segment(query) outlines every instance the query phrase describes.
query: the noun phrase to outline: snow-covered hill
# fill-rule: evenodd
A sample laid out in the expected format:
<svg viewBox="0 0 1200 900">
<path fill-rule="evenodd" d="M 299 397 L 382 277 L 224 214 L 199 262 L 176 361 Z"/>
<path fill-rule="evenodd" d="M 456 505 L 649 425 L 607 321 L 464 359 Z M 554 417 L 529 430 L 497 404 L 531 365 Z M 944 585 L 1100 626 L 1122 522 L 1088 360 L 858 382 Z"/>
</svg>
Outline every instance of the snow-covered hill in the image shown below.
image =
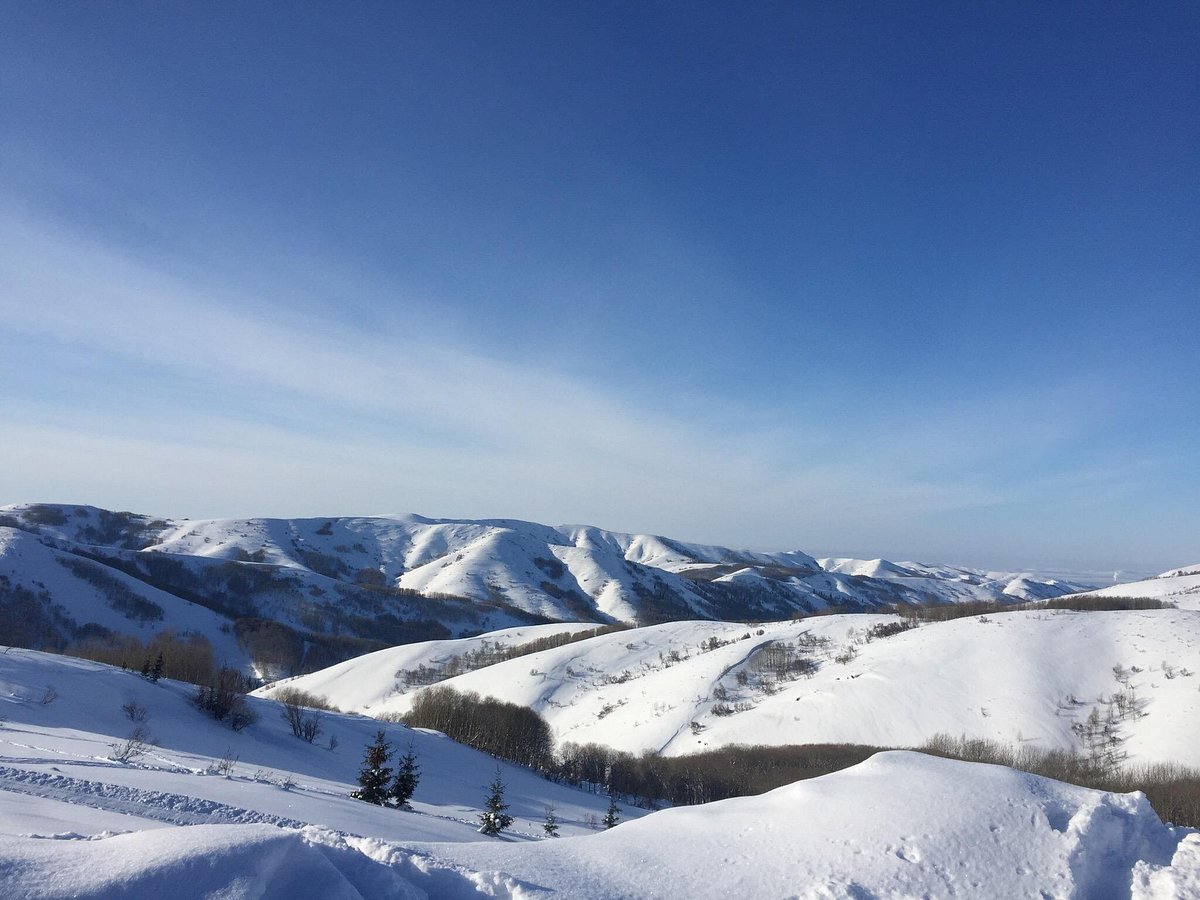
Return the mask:
<svg viewBox="0 0 1200 900">
<path fill-rule="evenodd" d="M 0 526 L 0 621 L 6 621 L 6 643 L 29 646 L 60 631 L 70 633 L 87 625 L 146 638 L 166 628 L 203 634 L 211 641 L 216 657 L 242 667 L 248 663 L 247 655 L 229 632 L 229 619 L 213 610 L 154 587 L 121 571 L 51 545 L 24 531 Z"/>
<path fill-rule="evenodd" d="M 135 674 L 93 662 L 11 648 L 0 657 L 0 799 L 11 799 L 5 792 L 56 799 L 92 809 L 84 818 L 113 830 L 180 824 L 277 821 L 321 825 L 372 838 L 452 841 L 477 839 L 478 815 L 498 761 L 437 734 L 353 715 L 321 713 L 321 732 L 313 744 L 294 737 L 275 702 L 249 698 L 259 720 L 239 733 L 192 707 L 193 686 L 168 680 L 152 683 Z M 602 816 L 608 800 L 547 781 L 525 769 L 500 762 L 508 803 L 516 820 L 509 837 L 528 840 L 541 835 L 545 803 L 555 804 L 565 835 L 591 832 L 584 820 Z M 414 746 L 422 771 L 411 814 L 351 800 L 364 749 L 381 728 L 396 747 Z M 112 761 L 112 745 L 124 742 L 140 724 L 147 730 L 145 754 L 126 764 Z M 212 774 L 211 768 L 223 758 L 235 759 L 230 778 Z M 145 710 L 144 721 L 134 722 L 124 708 L 129 703 Z M 629 807 L 621 814 L 626 818 L 644 813 Z M 279 786 L 290 775 L 296 784 L 285 790 Z"/>
<path fill-rule="evenodd" d="M 572 898 L 653 897 L 676 898 L 733 897 L 861 898 L 872 897 L 976 897 L 1181 898 L 1195 895 L 1200 857 L 1200 835 L 1158 825 L 1141 794 L 1101 794 L 999 767 L 932 759 L 911 752 L 883 752 L 854 768 L 777 789 L 764 795 L 660 812 L 607 833 L 573 841 L 505 848 L 474 843 L 434 848 L 439 855 L 476 870 L 500 868 L 523 883 L 548 887 Z"/>
<path fill-rule="evenodd" d="M 554 621 L 647 623 L 688 619 L 773 620 L 834 607 L 867 611 L 885 604 L 1045 598 L 1091 587 L 1023 573 L 992 573 L 945 566 L 853 560 L 818 560 L 799 552 L 763 553 L 684 543 L 654 536 L 622 534 L 585 526 L 552 527 L 523 521 L 430 519 L 414 515 L 352 518 L 167 520 L 85 506 L 26 504 L 0 507 L 0 612 L 19 606 L 38 615 L 5 639 L 31 645 L 19 635 L 35 630 L 67 640 L 91 624 L 113 631 L 142 634 L 155 625 L 203 633 L 228 660 L 262 656 L 235 625 L 265 619 L 290 629 L 295 652 L 283 661 L 259 662 L 259 670 L 272 674 L 343 658 L 375 648 L 427 639 L 450 639 L 503 628 Z"/>
<path fill-rule="evenodd" d="M 1171 570 L 1152 578 L 1137 582 L 1116 585 L 1089 592 L 1087 596 L 1131 597 L 1158 600 L 1173 603 L 1180 608 L 1195 610 L 1200 610 L 1200 564 Z"/>
<path fill-rule="evenodd" d="M 838 615 L 754 626 L 716 622 L 675 622 L 608 634 L 502 662 L 441 682 L 533 708 L 548 720 L 559 742 L 599 743 L 635 753 L 651 749 L 671 756 L 739 743 L 772 745 L 835 742 L 915 747 L 940 732 L 1050 748 L 1083 748 L 1076 727 L 1095 710 L 1106 720 L 1111 712 L 1121 749 L 1134 761 L 1172 761 L 1200 765 L 1200 611 L 1166 609 L 1110 612 L 1021 611 L 926 624 L 888 636 L 870 636 L 897 626 L 898 616 Z M 439 645 L 416 645 L 383 651 L 293 680 L 288 684 L 326 697 L 339 707 L 371 714 L 407 711 L 420 688 L 404 682 L 412 660 L 443 664 L 455 651 Z"/>
<path fill-rule="evenodd" d="M 598 832 L 592 824 L 608 800 L 555 784 L 516 767 L 499 764 L 515 826 L 500 840 L 476 833 L 477 814 L 497 762 L 440 735 L 349 715 L 325 714 L 322 737 L 313 745 L 293 737 L 270 701 L 251 700 L 261 719 L 239 734 L 199 713 L 188 703 L 191 687 L 167 681 L 156 683 L 94 663 L 14 649 L 0 655 L 0 896 L 11 898 L 298 898 L 619 898 L 950 896 L 1136 898 L 1189 898 L 1200 883 L 1200 834 L 1163 825 L 1142 796 L 1091 791 L 998 767 L 942 760 L 906 752 L 882 753 L 855 768 L 752 797 L 652 813 L 625 807 L 616 829 Z M 371 806 L 348 797 L 364 746 L 379 726 L 401 747 L 411 740 L 423 768 L 411 813 Z M 157 740 L 140 759 L 114 762 L 111 745 L 123 743 L 134 724 L 121 707 L 145 709 L 144 725 Z M 554 805 L 566 837 L 545 840 L 540 828 L 546 804 Z"/>
</svg>

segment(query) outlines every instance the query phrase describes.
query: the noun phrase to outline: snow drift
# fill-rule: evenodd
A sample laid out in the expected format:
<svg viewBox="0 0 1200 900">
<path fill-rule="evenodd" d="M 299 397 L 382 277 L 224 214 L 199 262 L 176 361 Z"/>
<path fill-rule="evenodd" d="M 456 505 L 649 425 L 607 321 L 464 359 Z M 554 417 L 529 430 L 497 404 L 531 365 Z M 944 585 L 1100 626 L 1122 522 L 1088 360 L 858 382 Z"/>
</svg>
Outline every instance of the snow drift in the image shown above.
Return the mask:
<svg viewBox="0 0 1200 900">
<path fill-rule="evenodd" d="M 86 840 L 0 835 L 0 894 L 14 898 L 99 897 L 346 898 L 498 897 L 530 898 L 554 895 L 587 900 L 633 897 L 679 898 L 789 896 L 811 898 L 924 897 L 1033 897 L 1160 900 L 1187 897 L 1200 878 L 1200 834 L 1162 825 L 1141 794 L 1112 794 L 1078 788 L 1000 767 L 950 761 L 900 751 L 880 754 L 852 769 L 752 797 L 663 811 L 597 835 L 528 844 L 493 842 L 426 844 L 357 839 L 316 828 L 297 830 L 261 825 L 176 828 Z"/>
</svg>

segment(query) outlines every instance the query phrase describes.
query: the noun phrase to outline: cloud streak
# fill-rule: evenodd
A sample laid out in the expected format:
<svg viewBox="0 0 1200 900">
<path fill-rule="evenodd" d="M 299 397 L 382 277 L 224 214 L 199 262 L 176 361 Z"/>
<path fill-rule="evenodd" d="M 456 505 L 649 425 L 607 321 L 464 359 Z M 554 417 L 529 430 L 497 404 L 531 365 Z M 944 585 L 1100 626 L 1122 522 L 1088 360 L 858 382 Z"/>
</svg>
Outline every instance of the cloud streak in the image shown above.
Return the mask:
<svg viewBox="0 0 1200 900">
<path fill-rule="evenodd" d="M 1054 423 L 1031 433 L 1042 444 L 1070 442 L 1084 426 L 1071 390 L 1035 402 L 1063 410 L 1059 417 L 1026 415 L 1031 399 L 999 398 L 982 409 L 929 408 L 925 417 L 842 418 L 757 429 L 739 420 L 738 410 L 692 423 L 673 413 L 669 397 L 654 409 L 621 401 L 614 386 L 588 383 L 520 361 L 504 361 L 409 329 L 400 333 L 288 309 L 286 284 L 270 297 L 240 296 L 140 261 L 123 248 L 105 246 L 62 229 L 10 217 L 0 221 L 0 309 L 8 332 L 45 348 L 47 368 L 75 352 L 179 381 L 182 404 L 145 398 L 145 385 L 130 375 L 107 386 L 110 402 L 83 409 L 31 375 L 0 416 L 6 439 L 0 485 L 8 499 L 55 499 L 129 506 L 171 515 L 364 513 L 373 511 L 591 521 L 610 527 L 660 531 L 682 537 L 770 547 L 877 541 L 943 513 L 1014 505 L 1039 494 L 1120 482 L 1122 471 L 988 478 L 978 463 L 1029 445 L 1031 432 L 1009 425 L 1022 420 Z"/>
</svg>

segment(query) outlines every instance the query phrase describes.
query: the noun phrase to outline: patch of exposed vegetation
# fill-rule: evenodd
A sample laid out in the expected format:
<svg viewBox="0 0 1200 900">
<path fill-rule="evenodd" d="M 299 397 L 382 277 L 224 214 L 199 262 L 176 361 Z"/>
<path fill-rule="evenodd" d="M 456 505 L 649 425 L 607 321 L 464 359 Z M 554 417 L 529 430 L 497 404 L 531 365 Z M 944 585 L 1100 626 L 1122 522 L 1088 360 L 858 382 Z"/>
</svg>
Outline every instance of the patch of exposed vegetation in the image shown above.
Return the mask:
<svg viewBox="0 0 1200 900">
<path fill-rule="evenodd" d="M 57 556 L 56 561 L 78 578 L 93 586 L 104 598 L 108 606 L 127 618 L 139 622 L 161 621 L 164 617 L 164 610 L 160 605 L 143 597 L 133 590 L 122 580 L 100 565 L 82 558 Z"/>
<path fill-rule="evenodd" d="M 198 634 L 182 634 L 169 629 L 163 631 L 144 642 L 136 636 L 110 633 L 90 636 L 74 642 L 62 649 L 64 654 L 137 671 L 146 663 L 161 658 L 163 662 L 161 673 L 165 677 L 197 684 L 208 683 L 215 670 L 213 649 L 208 639 Z"/>
<path fill-rule="evenodd" d="M 483 640 L 477 649 L 449 657 L 434 664 L 421 664 L 413 669 L 400 669 L 395 674 L 397 682 L 409 687 L 431 685 L 462 674 L 512 659 L 607 634 L 618 632 L 627 628 L 622 625 L 607 625 L 581 631 L 551 635 L 514 645 L 507 645 L 498 641 Z"/>
<path fill-rule="evenodd" d="M 1053 610 L 1085 612 L 1170 609 L 1177 606 L 1173 603 L 1157 599 L 1136 597 L 1096 596 L 1083 594 L 1030 602 L 974 601 L 952 603 L 899 604 L 879 611 L 895 614 L 907 619 L 930 622 L 1022 611 L 1036 611 Z"/>
<path fill-rule="evenodd" d="M 554 768 L 554 743 L 551 730 L 543 718 L 530 708 L 490 698 L 485 698 L 474 692 L 459 692 L 447 686 L 434 686 L 421 691 L 409 713 L 402 717 L 402 721 L 411 727 L 431 728 L 443 732 L 452 738 L 482 751 L 543 773 L 551 773 Z"/>
<path fill-rule="evenodd" d="M 7 576 L 0 576 L 0 644 L 34 649 L 57 650 L 80 633 L 81 629 L 59 604 L 54 603 L 48 591 L 43 588 L 35 591 L 19 584 L 13 584 Z"/>
</svg>

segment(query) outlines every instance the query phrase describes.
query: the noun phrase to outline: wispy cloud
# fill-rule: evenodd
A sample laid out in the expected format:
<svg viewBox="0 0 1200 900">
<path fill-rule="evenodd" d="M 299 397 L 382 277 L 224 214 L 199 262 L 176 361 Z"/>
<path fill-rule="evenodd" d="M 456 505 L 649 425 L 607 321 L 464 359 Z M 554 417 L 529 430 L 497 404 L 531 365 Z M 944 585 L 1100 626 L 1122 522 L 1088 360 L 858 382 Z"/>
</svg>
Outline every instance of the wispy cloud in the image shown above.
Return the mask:
<svg viewBox="0 0 1200 900">
<path fill-rule="evenodd" d="M 774 546 L 810 541 L 874 541 L 914 520 L 949 511 L 1004 505 L 1078 480 L 1078 474 L 990 477 L 976 463 L 1038 443 L 1070 442 L 1087 423 L 1070 390 L 1032 400 L 1003 397 L 974 408 L 931 403 L 926 416 L 843 416 L 770 428 L 748 426 L 732 408 L 723 416 L 692 423 L 673 414 L 668 400 L 655 408 L 621 401 L 619 386 L 588 383 L 523 362 L 498 359 L 438 336 L 288 310 L 286 284 L 271 297 L 235 295 L 60 229 L 9 218 L 0 222 L 0 309 L 7 330 L 46 347 L 48 370 L 73 351 L 144 367 L 185 382 L 181 403 L 132 403 L 142 387 L 133 375 L 106 385 L 110 401 L 87 409 L 38 385 L 36 378 L 0 412 L 6 447 L 0 485 L 8 499 L 54 499 L 102 502 L 173 514 L 324 514 L 383 511 L 594 521 L 611 527 L 656 530 L 687 537 Z M 1061 415 L 1031 415 L 1030 405 L 1050 403 Z M 1122 473 L 1097 470 L 1088 482 L 1118 480 Z M 257 405 L 240 410 L 229 398 L 255 396 Z M 276 410 L 266 423 L 254 410 Z"/>
</svg>

